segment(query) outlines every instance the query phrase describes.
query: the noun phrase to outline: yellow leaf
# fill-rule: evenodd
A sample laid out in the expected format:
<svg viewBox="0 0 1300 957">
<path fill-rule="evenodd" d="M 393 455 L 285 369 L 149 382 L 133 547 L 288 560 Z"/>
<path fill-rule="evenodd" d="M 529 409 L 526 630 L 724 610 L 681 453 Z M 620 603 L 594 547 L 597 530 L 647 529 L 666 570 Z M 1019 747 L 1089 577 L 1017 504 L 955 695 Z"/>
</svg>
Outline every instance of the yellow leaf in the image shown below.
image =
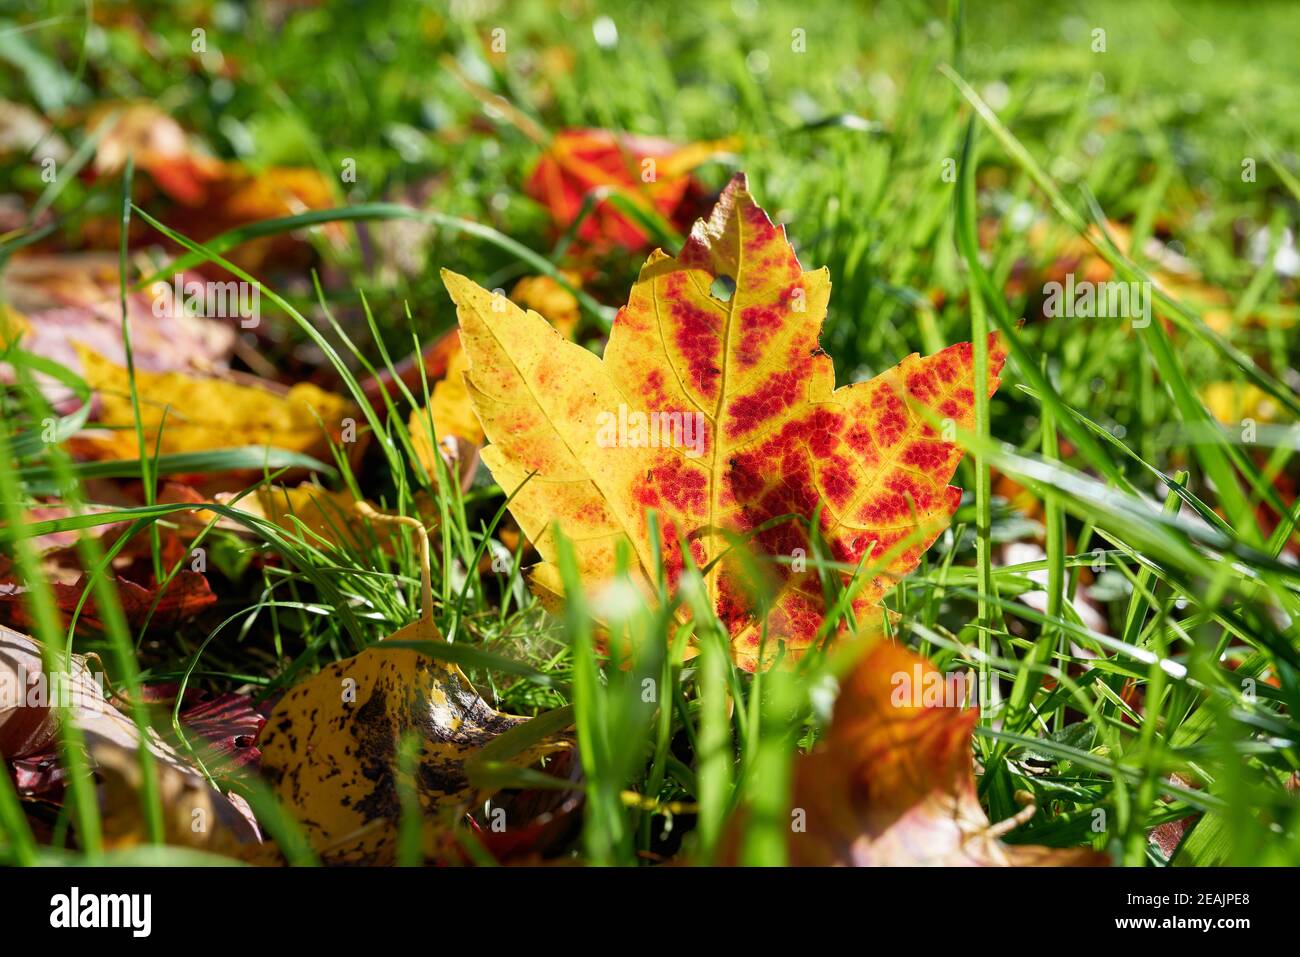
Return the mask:
<svg viewBox="0 0 1300 957">
<path fill-rule="evenodd" d="M 512 498 L 511 513 L 545 560 L 530 573 L 534 591 L 549 605 L 562 591 L 556 567 L 556 523 L 573 543 L 582 580 L 595 586 L 615 576 L 623 547 L 633 557 L 632 580 L 649 597 L 660 553 L 669 586 L 675 588 L 685 565 L 678 541 L 687 542 L 697 567 L 711 566 L 706 581 L 710 602 L 731 633 L 733 657 L 751 670 L 783 649 L 793 659 L 816 643 L 826 612 L 820 578 L 806 561 L 813 553 L 808 526 L 816 515 L 833 558 L 851 566 L 866 561 L 872 572 L 853 607 L 859 624 L 882 622 L 879 600 L 898 578 L 912 571 L 958 507 L 960 491 L 947 485 L 962 455 L 954 436 L 974 423 L 973 347 L 962 343 L 925 358 L 912 355 L 870 381 L 835 388 L 833 363 L 817 343 L 830 294 L 828 270 L 804 271 L 782 229 L 772 224 L 739 175 L 726 187 L 710 220 L 697 222 L 679 257 L 652 252 L 614 324 L 602 358 L 563 338 L 543 319 L 446 270 L 442 277 L 458 309 L 462 342 L 469 358 L 468 390 L 488 440 L 481 458 Z M 739 535 L 773 570 L 765 632 L 752 579 L 732 548 Z M 988 392 L 996 389 L 1006 349 L 990 338 Z M 650 533 L 649 509 L 658 512 L 659 541 Z"/>
<path fill-rule="evenodd" d="M 363 552 L 376 545 L 386 549 L 392 537 L 392 530 L 386 523 L 374 526 L 358 518 L 354 508 L 356 500 L 350 491 L 330 491 L 313 484 L 305 482 L 295 487 L 262 486 L 238 499 L 234 493 L 220 493 L 214 499 L 221 504 L 227 504 L 240 511 L 268 520 L 296 537 L 301 537 L 310 544 L 320 546 L 322 540 L 345 549 Z M 210 520 L 211 514 L 205 512 L 197 514 L 201 521 Z"/>
<path fill-rule="evenodd" d="M 308 383 L 295 384 L 282 395 L 267 388 L 175 372 L 159 373 L 136 370 L 135 376 L 147 446 L 151 455 L 160 427 L 162 431 L 160 448 L 163 453 L 207 450 L 244 445 L 264 445 L 296 451 L 322 450 L 330 438 L 338 441 L 352 405 L 347 400 Z M 96 445 L 107 453 L 122 458 L 135 458 L 138 452 L 127 370 L 88 349 L 79 348 L 84 378 L 100 398 L 99 423 L 121 430 Z"/>
<path fill-rule="evenodd" d="M 434 384 L 427 413 L 431 416 L 438 440 L 454 437 L 476 447 L 484 442 L 483 430 L 473 409 L 465 381 L 469 364 L 457 334 L 454 348 L 449 351 L 445 375 Z M 524 308 L 538 312 L 566 338 L 571 340 L 580 318 L 579 303 L 572 293 L 550 276 L 526 276 L 517 282 L 510 297 Z M 408 425 L 417 458 L 431 477 L 436 475 L 425 410 L 416 410 L 411 415 Z M 576 285 L 579 280 L 576 274 L 565 273 L 565 278 Z"/>
<path fill-rule="evenodd" d="M 426 535 L 422 530 L 424 610 L 421 618 L 352 658 L 331 664 L 289 690 L 273 710 L 259 740 L 263 769 L 281 801 L 300 822 L 311 844 L 326 863 L 391 864 L 395 860 L 402 788 L 414 789 L 422 817 L 422 850 L 428 857 L 437 854 L 438 838 L 458 816 L 493 793 L 494 787 L 472 783 L 465 766 L 499 735 L 530 719 L 494 711 L 476 692 L 458 668 L 415 649 L 395 647 L 394 642 L 443 642 L 432 617 Z M 527 767 L 545 755 L 571 746 L 567 735 L 549 735 L 507 759 L 509 763 Z M 417 745 L 413 776 L 398 761 L 403 741 L 412 738 Z M 385 518 L 363 508 L 370 520 L 419 525 L 413 519 Z"/>
<path fill-rule="evenodd" d="M 580 310 L 577 297 L 552 277 L 544 275 L 522 277 L 516 284 L 511 292 L 511 299 L 524 308 L 536 311 L 549 321 L 566 339 L 572 340 L 580 318 Z M 564 278 L 576 287 L 581 283 L 576 273 L 564 272 Z"/>
<path fill-rule="evenodd" d="M 456 437 L 476 446 L 482 443 L 484 437 L 482 428 L 472 408 L 464 377 L 468 369 L 468 361 L 462 348 L 456 348 L 449 354 L 446 375 L 434 385 L 428 410 L 415 410 L 409 419 L 408 426 L 418 459 L 432 477 L 436 474 L 428 430 L 428 416 L 431 416 L 434 429 L 439 440 Z"/>
<path fill-rule="evenodd" d="M 1252 419 L 1261 422 L 1271 422 L 1275 420 L 1278 410 L 1275 401 L 1260 388 L 1250 383 L 1226 382 L 1216 382 L 1205 386 L 1201 394 L 1202 400 L 1215 419 L 1225 425 L 1236 426 L 1242 424 L 1244 419 Z"/>
</svg>

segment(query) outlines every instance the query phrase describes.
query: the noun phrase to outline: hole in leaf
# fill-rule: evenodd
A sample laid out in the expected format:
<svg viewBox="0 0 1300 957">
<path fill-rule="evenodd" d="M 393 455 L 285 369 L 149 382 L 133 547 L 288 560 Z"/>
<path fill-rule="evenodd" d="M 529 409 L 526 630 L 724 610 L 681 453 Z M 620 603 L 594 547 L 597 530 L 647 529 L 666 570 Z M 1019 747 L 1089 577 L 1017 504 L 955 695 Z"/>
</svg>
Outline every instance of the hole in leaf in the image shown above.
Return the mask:
<svg viewBox="0 0 1300 957">
<path fill-rule="evenodd" d="M 714 280 L 710 288 L 710 295 L 723 302 L 729 302 L 734 294 L 736 287 L 736 282 L 732 277 L 725 275 L 719 275 Z"/>
</svg>

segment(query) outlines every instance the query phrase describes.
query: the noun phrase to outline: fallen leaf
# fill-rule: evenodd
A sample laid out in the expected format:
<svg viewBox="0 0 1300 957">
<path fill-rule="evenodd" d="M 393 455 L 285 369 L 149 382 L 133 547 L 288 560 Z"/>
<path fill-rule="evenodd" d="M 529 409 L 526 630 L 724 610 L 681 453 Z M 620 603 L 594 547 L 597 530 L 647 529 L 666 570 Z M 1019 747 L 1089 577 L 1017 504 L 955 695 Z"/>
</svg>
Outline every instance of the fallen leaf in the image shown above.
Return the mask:
<svg viewBox="0 0 1300 957">
<path fill-rule="evenodd" d="M 1062 231 L 1039 221 L 1028 231 L 1027 236 L 1034 259 L 1051 258 L 1040 272 L 1023 270 L 1008 283 L 1008 294 L 1047 295 L 1047 283 L 1055 282 L 1065 287 L 1060 291 L 1068 296 L 1070 288 L 1084 289 L 1083 283 L 1094 285 L 1116 280 L 1114 269 L 1087 238 L 1072 231 Z M 1150 264 L 1147 271 L 1156 287 L 1166 292 L 1175 300 L 1194 309 L 1211 328 L 1221 334 L 1230 334 L 1236 326 L 1258 322 L 1260 316 L 1249 316 L 1239 320 L 1234 317 L 1231 298 L 1226 291 L 1207 282 L 1196 265 L 1155 237 L 1149 237 L 1142 248 L 1140 258 Z M 1134 255 L 1132 231 L 1127 224 L 1107 220 L 1103 229 L 1096 225 L 1090 227 L 1089 238 L 1104 243 L 1104 234 L 1109 234 L 1122 254 L 1129 258 Z M 1167 322 L 1162 309 L 1151 300 L 1152 314 Z M 1074 280 L 1074 287 L 1067 285 L 1070 275 Z"/>
<path fill-rule="evenodd" d="M 495 738 L 530 719 L 496 712 L 479 696 L 458 668 L 412 648 L 394 647 L 394 642 L 443 642 L 432 616 L 426 551 L 423 571 L 424 610 L 421 618 L 352 658 L 333 663 L 291 688 L 275 706 L 259 739 L 263 770 L 283 805 L 298 819 L 310 843 L 326 863 L 389 864 L 395 861 L 401 786 L 413 786 L 423 819 L 422 848 L 427 857 L 439 854 L 439 836 L 455 817 L 493 794 L 493 787 L 471 783 L 465 765 Z M 515 754 L 509 762 L 526 767 L 545 755 L 571 746 L 567 735 L 551 735 Z M 418 744 L 414 780 L 399 767 L 399 746 L 410 735 Z"/>
<path fill-rule="evenodd" d="M 462 439 L 476 446 L 482 443 L 484 436 L 478 420 L 473 411 L 464 377 L 468 369 L 468 360 L 463 349 L 456 349 L 449 357 L 445 377 L 434 385 L 427 410 L 417 410 L 412 413 L 408 426 L 419 459 L 432 476 L 437 474 L 432 465 L 431 449 L 426 416 L 430 417 L 438 440 L 453 437 Z"/>
<path fill-rule="evenodd" d="M 584 797 L 581 781 L 581 768 L 574 751 L 556 754 L 545 769 L 548 776 L 571 782 L 574 788 L 568 790 L 553 788 L 504 791 L 493 797 L 483 823 L 470 817 L 468 823 L 476 841 L 500 864 L 529 866 L 541 863 L 561 848 L 579 827 Z M 450 846 L 444 863 L 463 865 L 473 863 L 459 842 L 449 842 Z M 503 813 L 510 825 L 503 829 L 492 828 L 492 814 Z"/>
<path fill-rule="evenodd" d="M 147 102 L 101 104 L 91 113 L 87 125 L 100 133 L 92 169 L 97 176 L 112 177 L 120 174 L 129 156 L 133 157 L 137 168 L 148 173 L 165 193 L 183 204 L 198 205 L 204 201 L 209 185 L 221 177 L 225 165 L 219 159 L 201 153 L 192 145 L 180 124 L 159 108 Z"/>
<path fill-rule="evenodd" d="M 200 150 L 177 121 L 151 103 L 104 103 L 91 113 L 87 126 L 101 133 L 91 171 L 98 177 L 119 176 L 128 156 L 134 156 L 136 168 L 176 205 L 161 217 L 171 227 L 199 242 L 248 223 L 336 206 L 336 192 L 331 182 L 316 169 L 305 167 L 269 167 L 254 171 L 241 163 L 223 161 Z M 288 234 L 251 239 L 227 253 L 228 260 L 255 273 L 268 263 L 283 265 L 286 260 L 301 261 L 304 247 L 300 239 Z M 116 222 L 101 222 L 82 230 L 91 241 L 116 244 Z M 337 240 L 345 234 L 337 223 L 314 227 Z M 157 235 L 133 222 L 132 237 L 157 241 Z"/>
<path fill-rule="evenodd" d="M 603 359 L 564 339 L 543 319 L 447 270 L 442 276 L 458 308 L 462 339 L 470 360 L 468 390 L 490 444 L 481 455 L 498 483 L 514 496 L 510 511 L 546 561 L 530 573 L 534 591 L 551 605 L 561 595 L 552 522 L 573 541 L 581 575 L 592 586 L 614 577 L 620 543 L 638 560 L 632 576 L 648 596 L 659 543 L 671 586 L 681 575 L 680 535 L 700 568 L 725 555 L 732 535 L 754 534 L 749 546 L 759 554 L 788 561 L 775 566 L 766 663 L 781 643 L 793 659 L 813 644 L 825 614 L 820 581 L 797 560 L 813 554 L 804 524 L 787 520 L 760 532 L 762 524 L 792 514 L 810 521 L 820 505 L 821 533 L 837 561 L 881 563 L 855 605 L 859 625 L 881 622 L 880 599 L 896 580 L 911 571 L 957 509 L 961 491 L 946 485 L 963 453 L 930 425 L 973 426 L 973 349 L 960 344 L 923 359 L 914 354 L 872 380 L 835 389 L 832 362 L 817 343 L 830 292 L 827 270 L 804 272 L 783 233 L 753 201 L 741 174 L 725 190 L 710 220 L 697 222 L 679 258 L 653 252 L 613 326 Z M 710 600 L 731 632 L 734 658 L 745 668 L 758 668 L 761 625 L 738 561 L 717 561 L 706 580 Z M 989 393 L 995 391 L 1006 351 L 991 336 Z M 652 543 L 646 512 L 658 510 L 663 540 Z M 709 292 L 724 275 L 735 285 L 727 300 Z"/>
<path fill-rule="evenodd" d="M 184 731 L 186 741 L 202 754 L 206 766 L 214 775 L 221 776 L 259 765 L 261 752 L 255 746 L 256 737 L 265 723 L 265 716 L 258 711 L 249 695 L 236 692 L 225 692 L 215 695 L 203 689 L 187 687 L 177 717 Z M 169 722 L 181 687 L 177 682 L 161 682 L 141 685 L 141 700 L 157 715 Z M 128 711 L 132 703 L 124 689 L 119 688 L 110 698 L 110 703 L 121 710 Z"/>
<path fill-rule="evenodd" d="M 565 230 L 577 219 L 589 194 L 598 189 L 618 194 L 638 208 L 650 211 L 682 226 L 686 225 L 679 215 L 694 181 L 689 172 L 707 160 L 734 147 L 734 141 L 680 145 L 665 139 L 630 135 L 598 129 L 570 129 L 556 134 L 532 171 L 525 186 L 526 193 L 547 208 L 557 229 Z M 578 238 L 598 249 L 614 244 L 632 250 L 643 249 L 649 238 L 643 228 L 605 199 L 600 200 L 578 230 Z"/>
<path fill-rule="evenodd" d="M 165 842 L 235 856 L 260 845 L 260 835 L 242 801 L 217 791 L 151 728 L 143 739 L 134 721 L 111 705 L 105 696 L 101 680 L 91 671 L 84 656 L 72 655 L 69 672 L 52 676 L 45 671 L 39 644 L 28 636 L 0 626 L 0 756 L 10 761 L 52 754 L 60 727 L 60 712 L 49 705 L 54 695 L 69 705 L 71 717 L 82 733 L 94 767 L 102 783 L 101 797 L 104 844 L 111 849 L 143 844 L 147 837 L 139 799 L 142 771 L 137 751 L 144 745 L 155 758 L 163 800 Z"/>
<path fill-rule="evenodd" d="M 318 547 L 322 541 L 346 549 L 364 552 L 374 546 L 387 547 L 392 536 L 388 525 L 372 525 L 358 518 L 355 509 L 356 500 L 349 490 L 330 491 L 311 483 L 303 483 L 295 487 L 263 485 L 240 498 L 233 493 L 222 493 L 215 496 L 217 502 L 268 521 Z M 195 513 L 199 521 L 209 521 L 213 513 L 207 510 Z M 244 527 L 232 522 L 222 521 L 223 527 L 235 526 L 242 531 Z"/>
<path fill-rule="evenodd" d="M 271 846 L 263 844 L 257 824 L 247 803 L 236 792 L 224 793 L 214 790 L 197 771 L 178 759 L 158 762 L 158 784 L 163 813 L 163 843 L 207 851 L 260 863 L 272 850 Z M 105 848 L 116 850 L 148 844 L 149 838 L 141 810 L 143 775 L 136 748 L 96 741 L 88 748 L 101 781 L 102 821 Z"/>
<path fill-rule="evenodd" d="M 395 365 L 391 374 L 385 366 L 376 374 L 360 381 L 362 393 L 379 415 L 386 415 L 387 405 L 383 398 L 385 393 L 392 402 L 399 402 L 403 393 L 394 380 L 400 381 L 407 391 L 417 395 L 421 390 L 423 381 L 436 382 L 446 376 L 451 356 L 460 350 L 459 333 L 453 328 L 439 337 L 417 356 L 408 356 Z"/>
<path fill-rule="evenodd" d="M 537 275 L 522 277 L 510 292 L 510 298 L 524 308 L 538 312 L 559 331 L 564 338 L 572 340 L 580 319 L 579 302 L 572 292 L 551 276 Z M 580 286 L 580 277 L 575 273 L 566 271 L 562 275 L 574 287 Z"/>
<path fill-rule="evenodd" d="M 26 756 L 13 758 L 9 762 L 16 792 L 22 797 L 57 802 L 61 800 L 68 774 L 58 760 L 57 749 L 52 745 L 46 749 Z"/>
<path fill-rule="evenodd" d="M 14 257 L 0 276 L 0 294 L 11 307 L 8 314 L 19 336 L 5 335 L 6 341 L 20 336 L 22 348 L 80 373 L 82 367 L 77 342 L 119 365 L 125 364 L 117 254 L 88 253 L 63 255 Z M 225 370 L 235 345 L 235 328 L 230 322 L 191 315 L 183 308 L 173 308 L 173 298 L 131 291 L 126 300 L 135 366 L 140 370 L 209 373 Z M 58 406 L 73 394 L 65 385 L 38 374 L 45 396 Z M 7 365 L 0 366 L 0 377 L 12 382 L 12 374 Z"/>
<path fill-rule="evenodd" d="M 221 176 L 209 188 L 204 202 L 191 208 L 178 209 L 165 219 L 168 225 L 200 241 L 247 224 L 337 206 L 334 187 L 317 169 L 297 167 L 271 167 L 258 171 L 248 170 L 237 164 L 225 164 Z M 225 255 L 228 260 L 248 271 L 257 273 L 272 265 L 281 269 L 308 261 L 311 251 L 301 240 L 303 230 L 295 233 L 261 237 L 244 242 Z M 338 242 L 346 234 L 339 223 L 327 223 L 311 228 Z"/>
<path fill-rule="evenodd" d="M 112 580 L 128 625 L 134 628 L 142 627 L 147 620 L 153 628 L 172 628 L 184 621 L 191 619 L 217 601 L 205 576 L 197 572 L 183 569 L 174 576 L 160 596 L 157 584 L 144 585 L 119 577 Z M 3 579 L 0 583 L 0 609 L 16 627 L 27 629 L 35 626 L 28 616 L 24 594 L 26 589 L 16 581 Z M 51 583 L 56 604 L 66 626 L 87 588 L 87 582 L 83 579 L 73 584 Z M 90 596 L 86 600 L 77 619 L 79 626 L 102 632 L 103 626 L 94 597 Z"/>
<path fill-rule="evenodd" d="M 978 801 L 973 770 L 972 733 L 979 714 L 955 701 L 924 705 L 929 689 L 945 679 L 929 662 L 893 641 L 880 640 L 870 647 L 841 689 L 827 734 L 814 752 L 795 759 L 792 807 L 800 809 L 807 829 L 791 832 L 788 844 L 791 864 L 806 866 L 1102 866 L 1109 858 L 1089 848 L 1057 849 L 1043 846 L 1005 843 L 1000 837 L 1029 818 L 1033 806 L 1008 821 L 992 826 Z"/>
<path fill-rule="evenodd" d="M 1248 419 L 1258 422 L 1271 422 L 1277 419 L 1279 411 L 1276 401 L 1255 384 L 1236 382 L 1213 382 L 1202 388 L 1201 397 L 1206 407 L 1218 422 L 1228 426 L 1239 427 Z"/>
<path fill-rule="evenodd" d="M 265 723 L 265 717 L 256 711 L 248 695 L 226 692 L 211 698 L 202 699 L 186 705 L 177 716 L 187 730 L 198 736 L 214 758 L 218 768 L 243 768 L 258 764 L 261 754 L 255 744 L 257 737 Z"/>
<path fill-rule="evenodd" d="M 328 439 L 339 440 L 352 405 L 347 400 L 308 383 L 298 383 L 281 392 L 268 384 L 245 385 L 223 379 L 173 372 L 159 373 L 137 370 L 135 375 L 147 448 L 152 453 L 156 444 L 163 453 L 208 450 L 243 445 L 269 446 L 308 453 L 325 449 Z M 138 458 L 129 380 L 126 369 L 87 349 L 80 349 L 84 379 L 99 396 L 99 424 L 119 430 L 108 436 L 83 445 L 98 450 L 102 457 Z"/>
</svg>

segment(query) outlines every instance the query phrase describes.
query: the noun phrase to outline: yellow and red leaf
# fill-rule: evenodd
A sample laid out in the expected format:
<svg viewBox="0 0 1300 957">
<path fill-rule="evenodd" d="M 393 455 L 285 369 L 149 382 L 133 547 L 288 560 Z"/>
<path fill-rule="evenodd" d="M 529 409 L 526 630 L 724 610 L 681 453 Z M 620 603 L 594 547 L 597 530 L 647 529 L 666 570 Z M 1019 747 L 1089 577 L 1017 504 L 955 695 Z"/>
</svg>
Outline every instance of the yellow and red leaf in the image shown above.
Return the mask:
<svg viewBox="0 0 1300 957">
<path fill-rule="evenodd" d="M 914 355 L 867 382 L 835 388 L 832 361 L 817 344 L 831 289 L 826 269 L 804 272 L 784 233 L 752 199 L 743 174 L 728 185 L 710 219 L 697 222 L 679 257 L 653 252 L 616 319 L 602 359 L 563 338 L 543 319 L 447 270 L 443 278 L 458 307 L 462 342 L 470 359 L 468 390 L 490 443 L 482 457 L 498 482 L 515 495 L 510 510 L 546 561 L 532 571 L 533 589 L 546 600 L 560 595 L 552 522 L 574 541 L 583 579 L 594 584 L 615 574 L 617 550 L 624 544 L 640 565 L 633 575 L 649 594 L 659 547 L 674 585 L 685 562 L 676 543 L 686 541 L 699 568 L 724 557 L 737 536 L 751 535 L 750 548 L 779 562 L 768 624 L 768 652 L 760 655 L 761 624 L 741 569 L 730 557 L 714 563 L 706 578 L 710 599 L 731 633 L 735 659 L 753 670 L 782 644 L 793 658 L 814 644 L 826 614 L 818 575 L 789 559 L 812 555 L 808 525 L 816 514 L 820 533 L 838 561 L 880 565 L 856 601 L 860 625 L 880 621 L 879 600 L 898 578 L 913 570 L 958 506 L 960 491 L 947 485 L 963 452 L 942 434 L 944 420 L 955 430 L 973 427 L 974 383 L 972 347 L 962 343 L 925 358 Z M 664 426 L 668 442 L 627 440 L 620 416 L 637 414 Z M 1006 351 L 991 337 L 989 393 L 996 390 Z M 735 289 L 726 301 L 711 292 L 718 277 L 728 277 Z M 658 512 L 662 541 L 652 542 L 647 513 Z M 792 513 L 803 521 L 775 522 Z"/>
</svg>

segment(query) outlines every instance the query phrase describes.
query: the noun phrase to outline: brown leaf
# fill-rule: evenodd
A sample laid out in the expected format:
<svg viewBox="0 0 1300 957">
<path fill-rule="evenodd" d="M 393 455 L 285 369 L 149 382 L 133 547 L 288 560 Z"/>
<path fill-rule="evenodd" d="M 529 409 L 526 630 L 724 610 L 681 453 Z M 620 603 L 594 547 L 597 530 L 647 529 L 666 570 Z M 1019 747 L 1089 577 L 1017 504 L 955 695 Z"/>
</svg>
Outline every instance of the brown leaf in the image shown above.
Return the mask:
<svg viewBox="0 0 1300 957">
<path fill-rule="evenodd" d="M 999 838 L 1029 817 L 1032 809 L 998 825 L 991 825 L 977 798 L 972 755 L 972 731 L 979 713 L 950 701 L 935 706 L 926 689 L 943 688 L 943 677 L 929 662 L 896 643 L 882 639 L 873 644 L 843 685 L 825 738 L 813 753 L 796 759 L 792 807 L 803 812 L 807 831 L 792 831 L 789 842 L 790 862 L 800 865 L 888 866 L 893 865 L 983 866 L 1105 865 L 1109 858 L 1088 848 L 1057 849 L 1035 845 L 1010 845 Z"/>
<path fill-rule="evenodd" d="M 51 755 L 60 727 L 60 711 L 50 706 L 53 694 L 69 704 L 71 717 L 85 738 L 86 746 L 102 784 L 103 831 L 106 848 L 138 846 L 147 839 L 139 797 L 143 773 L 137 752 L 144 745 L 154 757 L 162 791 L 166 839 L 168 843 L 234 855 L 259 844 L 261 836 L 242 802 L 215 789 L 151 728 L 143 739 L 134 721 L 111 705 L 103 693 L 102 680 L 92 672 L 83 656 L 73 654 L 69 673 L 52 675 L 45 671 L 39 643 L 28 636 L 0 626 L 0 756 L 8 760 Z"/>
<path fill-rule="evenodd" d="M 170 628 L 193 618 L 217 600 L 204 574 L 181 569 L 160 594 L 158 585 L 141 585 L 123 578 L 113 579 L 128 625 L 136 629 L 148 622 L 152 628 Z M 34 627 L 24 600 L 25 587 L 14 581 L 0 581 L 0 612 L 18 628 L 27 629 Z M 56 604 L 66 627 L 88 586 L 84 578 L 73 584 L 52 583 Z M 79 625 L 98 631 L 103 631 L 103 623 L 94 596 L 86 597 L 77 620 Z"/>
</svg>

